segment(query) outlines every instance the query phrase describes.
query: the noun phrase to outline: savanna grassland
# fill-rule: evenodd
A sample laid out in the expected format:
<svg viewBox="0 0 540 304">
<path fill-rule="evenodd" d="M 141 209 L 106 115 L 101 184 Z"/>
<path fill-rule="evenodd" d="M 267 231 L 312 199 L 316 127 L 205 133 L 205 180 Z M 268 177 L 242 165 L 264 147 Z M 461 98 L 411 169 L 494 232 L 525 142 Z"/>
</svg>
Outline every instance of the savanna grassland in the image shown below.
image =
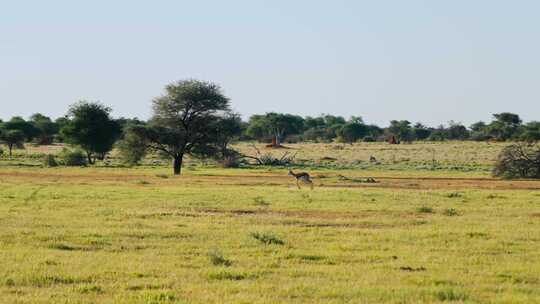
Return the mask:
<svg viewBox="0 0 540 304">
<path fill-rule="evenodd" d="M 246 166 L 238 169 L 222 169 L 209 162 L 189 160 L 181 177 L 172 177 L 169 163 L 148 157 L 143 166 L 131 168 L 119 166 L 115 158 L 88 168 L 41 167 L 41 153 L 57 153 L 62 147 L 29 147 L 16 153 L 13 159 L 1 158 L 0 166 L 0 303 L 422 303 L 453 302 L 476 303 L 540 303 L 540 182 L 530 180 L 508 181 L 491 178 L 490 169 L 503 143 L 456 142 L 398 145 L 367 143 L 351 145 L 329 144 L 290 144 L 290 149 L 260 150 L 278 155 L 288 153 L 295 156 L 295 169 L 307 171 L 314 177 L 315 190 L 297 189 L 294 180 L 287 176 L 287 168 Z M 254 152 L 251 145 L 241 144 L 235 147 L 247 154 Z"/>
</svg>

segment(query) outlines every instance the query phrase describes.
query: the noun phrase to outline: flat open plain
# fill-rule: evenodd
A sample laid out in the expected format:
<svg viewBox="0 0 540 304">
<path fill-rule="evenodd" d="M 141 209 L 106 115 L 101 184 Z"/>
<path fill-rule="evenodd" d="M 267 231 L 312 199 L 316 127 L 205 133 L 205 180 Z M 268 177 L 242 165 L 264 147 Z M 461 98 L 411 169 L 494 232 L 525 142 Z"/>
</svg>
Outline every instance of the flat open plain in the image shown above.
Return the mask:
<svg viewBox="0 0 540 304">
<path fill-rule="evenodd" d="M 363 152 L 364 144 L 340 149 L 354 149 L 341 159 L 339 150 L 317 146 L 318 154 L 303 152 L 310 145 L 294 146 L 308 163 L 298 169 L 310 171 L 316 188 L 297 189 L 286 168 L 252 167 L 237 169 L 223 169 L 191 162 L 180 177 L 173 177 L 166 166 L 71 168 L 43 168 L 24 151 L 14 160 L 1 160 L 0 172 L 0 302 L 5 303 L 414 303 L 451 302 L 478 303 L 540 303 L 540 182 L 531 180 L 509 181 L 491 178 L 489 172 L 493 145 L 478 149 L 474 167 L 464 165 L 463 156 L 452 155 L 450 144 L 432 144 L 442 155 L 432 169 L 419 158 L 403 156 L 397 146 L 393 152 L 380 152 L 381 164 L 371 165 L 361 161 L 374 151 Z M 331 151 L 340 164 L 330 165 L 317 161 Z M 404 154 L 423 147 L 402 145 Z M 376 183 L 365 182 L 367 177 L 375 178 Z M 374 150 L 388 146 L 367 146 Z"/>
</svg>

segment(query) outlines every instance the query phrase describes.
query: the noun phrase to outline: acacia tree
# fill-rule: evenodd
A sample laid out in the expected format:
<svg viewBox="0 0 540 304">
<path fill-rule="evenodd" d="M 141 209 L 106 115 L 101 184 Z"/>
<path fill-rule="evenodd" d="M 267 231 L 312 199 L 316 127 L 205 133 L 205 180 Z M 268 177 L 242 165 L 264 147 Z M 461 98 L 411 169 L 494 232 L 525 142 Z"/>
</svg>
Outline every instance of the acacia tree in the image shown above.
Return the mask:
<svg viewBox="0 0 540 304">
<path fill-rule="evenodd" d="M 351 144 L 362 138 L 368 134 L 368 128 L 365 124 L 356 122 L 349 122 L 344 125 L 338 130 L 338 134 L 341 138 L 341 139 L 347 143 Z"/>
<path fill-rule="evenodd" d="M 9 154 L 10 159 L 12 156 L 12 151 L 14 147 L 24 148 L 24 146 L 25 134 L 20 130 L 0 130 L 0 137 L 5 143 L 8 146 Z"/>
<path fill-rule="evenodd" d="M 80 101 L 70 107 L 68 114 L 70 119 L 60 131 L 62 136 L 68 143 L 79 146 L 87 153 L 88 164 L 93 164 L 98 157 L 103 159 L 106 154 L 111 151 L 115 142 L 118 138 L 121 132 L 120 128 L 117 122 L 110 117 L 111 109 L 99 103 L 93 103 L 84 101 Z"/>
<path fill-rule="evenodd" d="M 517 114 L 506 112 L 497 114 L 493 114 L 494 120 L 489 124 L 488 128 L 490 135 L 499 140 L 508 140 L 513 138 L 518 132 L 522 122 L 521 118 Z"/>
<path fill-rule="evenodd" d="M 399 141 L 412 141 L 413 139 L 413 134 L 410 121 L 405 120 L 392 120 L 391 122 L 390 120 L 390 125 L 387 129 L 390 134 L 396 136 Z"/>
<path fill-rule="evenodd" d="M 39 134 L 39 131 L 32 123 L 25 120 L 22 117 L 16 116 L 12 118 L 8 121 L 3 123 L 2 126 L 5 130 L 18 130 L 22 132 L 25 140 L 30 141 L 34 138 Z"/>
<path fill-rule="evenodd" d="M 247 131 L 248 135 L 257 138 L 262 138 L 266 136 L 271 136 L 275 138 L 276 146 L 280 146 L 283 139 L 288 135 L 297 134 L 303 131 L 304 127 L 304 119 L 299 116 L 288 114 L 277 113 L 271 112 L 264 115 L 253 115 L 250 119 L 250 125 Z"/>
<path fill-rule="evenodd" d="M 223 95 L 221 88 L 217 84 L 196 80 L 183 80 L 165 86 L 165 94 L 153 100 L 153 115 L 146 126 L 134 126 L 128 131 L 137 135 L 140 144 L 150 150 L 172 159 L 173 163 L 173 171 L 175 175 L 181 174 L 183 159 L 185 155 L 207 155 L 216 151 L 218 129 L 216 123 L 230 113 L 229 104 L 229 99 Z"/>
<path fill-rule="evenodd" d="M 43 145 L 51 144 L 53 141 L 54 135 L 58 133 L 59 129 L 57 124 L 53 122 L 50 118 L 39 113 L 31 115 L 30 120 L 31 122 L 38 131 L 37 138 L 37 143 Z"/>
<path fill-rule="evenodd" d="M 536 121 L 531 121 L 523 126 L 524 130 L 523 129 L 523 134 L 521 135 L 521 139 L 528 142 L 535 142 L 540 141 L 540 122 Z"/>
<path fill-rule="evenodd" d="M 220 159 L 235 155 L 237 153 L 229 148 L 230 143 L 238 137 L 242 133 L 243 129 L 242 123 L 241 119 L 239 115 L 234 113 L 230 113 L 219 119 L 215 121 L 211 129 L 215 135 L 215 146 L 216 150 L 214 156 Z"/>
</svg>

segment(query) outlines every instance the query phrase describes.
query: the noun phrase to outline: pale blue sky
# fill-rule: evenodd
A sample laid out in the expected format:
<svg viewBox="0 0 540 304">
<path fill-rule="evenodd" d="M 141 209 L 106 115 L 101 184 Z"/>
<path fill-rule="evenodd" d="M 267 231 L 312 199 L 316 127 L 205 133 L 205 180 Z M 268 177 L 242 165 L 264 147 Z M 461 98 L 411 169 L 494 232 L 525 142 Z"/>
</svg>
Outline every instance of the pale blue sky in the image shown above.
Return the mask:
<svg viewBox="0 0 540 304">
<path fill-rule="evenodd" d="M 492 113 L 504 111 L 517 112 L 526 120 L 540 120 L 540 1 L 455 0 L 449 1 L 421 0 L 323 1 L 248 0 L 242 1 L 116 1 L 0 0 L 0 117 L 5 119 L 17 114 L 26 117 L 37 111 L 55 117 L 65 114 L 68 105 L 80 99 L 99 100 L 113 108 L 115 116 L 149 118 L 150 100 L 161 93 L 165 84 L 178 79 L 195 78 L 218 82 L 231 99 L 234 109 L 246 117 L 252 114 L 275 111 L 306 115 L 329 113 L 346 116 L 361 115 L 369 122 L 385 125 L 392 119 L 407 119 L 433 125 L 453 120 L 469 124 L 478 120 L 489 120 Z"/>
</svg>

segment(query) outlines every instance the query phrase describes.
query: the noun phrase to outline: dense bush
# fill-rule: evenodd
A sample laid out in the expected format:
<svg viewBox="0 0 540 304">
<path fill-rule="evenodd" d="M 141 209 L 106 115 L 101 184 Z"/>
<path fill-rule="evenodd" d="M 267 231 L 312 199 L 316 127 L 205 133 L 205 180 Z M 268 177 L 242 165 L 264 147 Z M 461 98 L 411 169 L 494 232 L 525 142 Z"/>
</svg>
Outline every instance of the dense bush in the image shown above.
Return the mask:
<svg viewBox="0 0 540 304">
<path fill-rule="evenodd" d="M 46 155 L 45 155 L 43 159 L 43 163 L 45 167 L 57 167 L 58 165 L 57 161 L 56 160 L 54 155 L 48 154 Z"/>
<path fill-rule="evenodd" d="M 123 140 L 120 140 L 116 145 L 121 159 L 123 163 L 133 166 L 139 164 L 146 155 L 147 153 L 147 149 L 145 145 L 144 140 L 140 139 L 135 133 L 127 132 Z"/>
<path fill-rule="evenodd" d="M 75 150 L 63 149 L 59 156 L 63 165 L 68 166 L 86 166 L 87 162 L 87 160 L 86 156 L 84 152 L 80 150 Z"/>
<path fill-rule="evenodd" d="M 540 178 L 540 146 L 536 145 L 522 144 L 516 144 L 505 147 L 499 155 L 494 168 L 493 173 L 496 176 L 507 178 Z"/>
</svg>

